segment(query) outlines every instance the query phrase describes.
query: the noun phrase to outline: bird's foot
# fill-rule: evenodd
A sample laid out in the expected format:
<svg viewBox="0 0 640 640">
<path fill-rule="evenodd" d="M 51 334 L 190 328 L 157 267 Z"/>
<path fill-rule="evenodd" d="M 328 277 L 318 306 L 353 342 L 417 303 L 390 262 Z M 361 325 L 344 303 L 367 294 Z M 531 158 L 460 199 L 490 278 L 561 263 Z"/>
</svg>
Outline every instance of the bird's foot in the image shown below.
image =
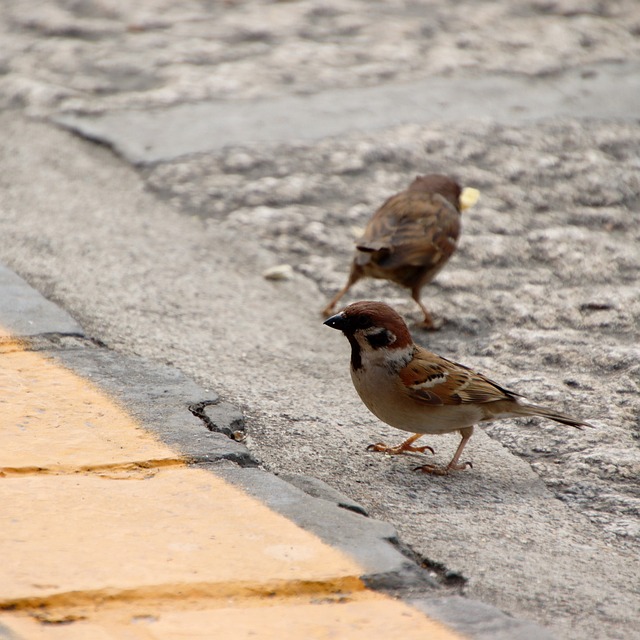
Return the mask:
<svg viewBox="0 0 640 640">
<path fill-rule="evenodd" d="M 429 464 L 421 465 L 414 468 L 414 471 L 420 471 L 428 474 L 442 476 L 449 475 L 451 471 L 463 470 L 467 468 L 473 468 L 472 462 L 466 462 L 461 464 L 452 462 L 445 467 L 441 467 Z"/>
<path fill-rule="evenodd" d="M 434 319 L 430 317 L 428 318 L 425 317 L 421 322 L 417 323 L 417 328 L 428 331 L 438 331 L 442 328 L 446 321 L 442 318 L 438 318 Z"/>
<path fill-rule="evenodd" d="M 428 450 L 431 454 L 435 454 L 434 449 L 430 446 L 426 445 L 422 446 L 414 446 L 405 442 L 397 446 L 391 447 L 382 443 L 371 444 L 367 446 L 367 451 L 374 451 L 386 453 L 393 455 L 398 455 L 407 452 L 423 453 Z"/>
</svg>

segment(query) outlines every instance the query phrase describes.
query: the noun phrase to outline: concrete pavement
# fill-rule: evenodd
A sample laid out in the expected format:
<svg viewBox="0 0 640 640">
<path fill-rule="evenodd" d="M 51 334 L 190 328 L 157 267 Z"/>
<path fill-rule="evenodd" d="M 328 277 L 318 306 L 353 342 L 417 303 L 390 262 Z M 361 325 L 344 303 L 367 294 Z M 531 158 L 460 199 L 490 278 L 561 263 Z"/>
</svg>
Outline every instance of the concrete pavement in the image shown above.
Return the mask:
<svg viewBox="0 0 640 640">
<path fill-rule="evenodd" d="M 550 638 L 541 627 L 506 616 L 493 607 L 449 595 L 441 580 L 402 555 L 392 526 L 363 516 L 363 508 L 313 478 L 297 476 L 290 483 L 261 470 L 245 446 L 225 433 L 241 438 L 242 416 L 211 392 L 199 387 L 173 368 L 113 352 L 90 339 L 73 319 L 0 264 L 0 457 L 0 500 L 3 524 L 0 546 L 0 639 L 146 638 L 316 638 L 332 636 L 343 638 Z"/>
</svg>

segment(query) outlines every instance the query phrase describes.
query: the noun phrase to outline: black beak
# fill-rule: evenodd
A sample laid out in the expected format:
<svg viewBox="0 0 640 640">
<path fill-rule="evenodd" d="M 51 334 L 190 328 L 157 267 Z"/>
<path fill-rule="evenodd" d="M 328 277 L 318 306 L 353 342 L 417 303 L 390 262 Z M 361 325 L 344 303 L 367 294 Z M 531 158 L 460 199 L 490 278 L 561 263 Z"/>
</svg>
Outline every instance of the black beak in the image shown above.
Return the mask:
<svg viewBox="0 0 640 640">
<path fill-rule="evenodd" d="M 323 324 L 335 329 L 340 330 L 344 330 L 347 322 L 346 318 L 343 312 L 334 315 L 325 320 Z"/>
</svg>

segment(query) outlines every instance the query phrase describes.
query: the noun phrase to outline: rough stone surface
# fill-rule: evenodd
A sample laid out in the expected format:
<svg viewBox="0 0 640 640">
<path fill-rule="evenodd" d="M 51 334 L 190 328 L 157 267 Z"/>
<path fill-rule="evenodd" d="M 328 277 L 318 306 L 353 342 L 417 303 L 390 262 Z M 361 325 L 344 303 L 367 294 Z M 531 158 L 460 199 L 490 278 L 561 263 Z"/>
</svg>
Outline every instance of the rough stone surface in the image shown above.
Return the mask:
<svg viewBox="0 0 640 640">
<path fill-rule="evenodd" d="M 97 111 L 140 107 L 147 108 L 212 99 L 244 99 L 285 94 L 306 94 L 336 87 L 367 86 L 465 70 L 477 74 L 496 72 L 536 77 L 595 62 L 640 59 L 640 16 L 635 0 L 623 0 L 579 2 L 575 0 L 500 2 L 465 0 L 453 4 L 443 0 L 310 0 L 303 2 L 275 2 L 260 0 L 204 4 L 195 0 L 176 3 L 166 0 L 144 0 L 133 6 L 117 0 L 91 0 L 78 4 L 58 0 L 42 5 L 34 0 L 6 0 L 2 5 L 2 82 L 0 90 L 4 104 L 23 105 L 34 113 L 49 113 L 50 109 Z"/>
<path fill-rule="evenodd" d="M 465 576 L 465 592 L 515 615 L 546 623 L 558 638 L 631 638 L 640 624 L 637 584 L 640 531 L 638 385 L 639 381 L 639 126 L 632 111 L 627 121 L 565 117 L 514 125 L 489 117 L 354 133 L 317 142 L 235 146 L 142 169 L 140 181 L 110 154 L 44 126 L 3 115 L 0 257 L 47 296 L 70 310 L 89 332 L 116 349 L 173 364 L 245 411 L 249 447 L 270 470 L 315 476 L 361 503 L 374 518 L 390 521 L 418 556 Z M 512 74 L 537 80 L 574 69 L 589 74 L 591 65 L 640 61 L 640 9 L 634 0 L 579 2 L 572 0 L 505 2 L 390 1 L 243 2 L 206 5 L 145 0 L 134 7 L 109 0 L 78 4 L 16 0 L 1 5 L 0 103 L 43 117 L 165 107 L 205 100 L 236 101 L 416 81 L 436 75 Z M 579 431 L 540 421 L 503 421 L 475 434 L 467 453 L 475 468 L 450 478 L 428 478 L 411 472 L 420 457 L 389 458 L 364 451 L 368 442 L 402 437 L 367 414 L 349 385 L 347 342 L 321 325 L 319 311 L 346 276 L 353 232 L 388 195 L 406 186 L 415 173 L 446 171 L 482 191 L 480 203 L 465 214 L 460 249 L 424 296 L 428 307 L 448 321 L 437 335 L 416 334 L 417 340 L 446 356 L 479 369 L 517 391 L 595 422 L 596 429 Z M 396 305 L 411 322 L 419 317 L 405 293 L 383 282 L 362 282 L 350 297 L 381 298 Z M 296 272 L 290 281 L 270 282 L 260 276 L 267 267 L 289 262 Z M 457 436 L 433 440 L 440 461 L 451 455 Z"/>
</svg>

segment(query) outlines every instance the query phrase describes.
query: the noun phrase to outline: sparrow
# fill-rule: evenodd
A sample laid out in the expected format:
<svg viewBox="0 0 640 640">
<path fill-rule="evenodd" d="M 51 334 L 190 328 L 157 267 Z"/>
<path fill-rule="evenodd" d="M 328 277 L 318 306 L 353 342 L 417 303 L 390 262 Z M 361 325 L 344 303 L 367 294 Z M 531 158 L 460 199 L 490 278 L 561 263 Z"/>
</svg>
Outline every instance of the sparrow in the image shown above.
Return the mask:
<svg viewBox="0 0 640 640">
<path fill-rule="evenodd" d="M 444 175 L 431 174 L 416 177 L 407 189 L 387 199 L 373 215 L 362 235 L 356 242 L 356 249 L 347 282 L 322 311 L 325 316 L 331 315 L 337 303 L 354 284 L 364 277 L 387 279 L 409 289 L 413 298 L 424 314 L 423 328 L 434 330 L 438 328 L 421 300 L 421 289 L 436 276 L 454 252 L 461 228 L 461 211 L 477 202 L 479 191 L 469 188 L 463 190 L 456 181 Z"/>
<path fill-rule="evenodd" d="M 507 418 L 527 416 L 539 416 L 578 428 L 593 425 L 549 408 L 531 403 L 522 396 L 501 386 L 481 374 L 429 351 L 415 344 L 405 322 L 397 312 L 383 302 L 361 301 L 350 305 L 324 322 L 327 326 L 342 331 L 351 345 L 351 377 L 356 390 L 366 407 L 379 419 L 393 427 L 415 434 L 395 447 L 381 443 L 370 445 L 367 449 L 394 454 L 434 451 L 431 447 L 413 445 L 424 434 L 438 434 L 460 431 L 461 440 L 453 458 L 446 467 L 426 464 L 416 468 L 426 473 L 444 475 L 473 466 L 470 462 L 460 463 L 460 457 L 477 423 Z"/>
</svg>

